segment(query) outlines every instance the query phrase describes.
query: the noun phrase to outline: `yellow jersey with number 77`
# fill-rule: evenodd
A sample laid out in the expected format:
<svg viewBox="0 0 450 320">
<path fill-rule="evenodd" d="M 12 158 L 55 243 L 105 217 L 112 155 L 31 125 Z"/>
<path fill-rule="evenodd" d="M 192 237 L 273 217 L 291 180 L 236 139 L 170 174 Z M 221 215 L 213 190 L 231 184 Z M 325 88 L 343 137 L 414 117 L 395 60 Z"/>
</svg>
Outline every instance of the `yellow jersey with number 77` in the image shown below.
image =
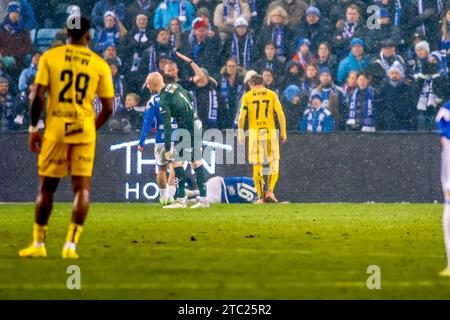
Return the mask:
<svg viewBox="0 0 450 320">
<path fill-rule="evenodd" d="M 68 44 L 56 47 L 49 50 L 43 54 L 40 60 L 35 82 L 37 84 L 48 86 L 48 93 L 46 109 L 46 127 L 44 135 L 44 139 L 51 141 L 74 144 L 90 143 L 96 140 L 95 115 L 93 104 L 96 94 L 101 98 L 114 98 L 114 90 L 110 68 L 106 62 L 94 52 L 85 46 Z"/>
</svg>

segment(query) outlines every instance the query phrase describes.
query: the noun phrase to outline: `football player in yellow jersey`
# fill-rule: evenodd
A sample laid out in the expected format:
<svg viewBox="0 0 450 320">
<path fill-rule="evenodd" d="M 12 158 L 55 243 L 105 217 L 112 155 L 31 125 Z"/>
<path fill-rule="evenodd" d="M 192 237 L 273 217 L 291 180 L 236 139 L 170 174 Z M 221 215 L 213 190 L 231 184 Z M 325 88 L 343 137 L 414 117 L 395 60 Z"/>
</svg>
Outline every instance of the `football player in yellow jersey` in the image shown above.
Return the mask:
<svg viewBox="0 0 450 320">
<path fill-rule="evenodd" d="M 18 253 L 22 257 L 47 257 L 45 245 L 47 226 L 53 203 L 53 197 L 60 179 L 71 174 L 74 197 L 72 217 L 62 254 L 62 258 L 77 259 L 76 248 L 89 207 L 90 184 L 94 163 L 96 136 L 96 130 L 104 124 L 112 112 L 114 92 L 110 68 L 105 61 L 87 47 L 90 40 L 90 23 L 86 18 L 71 16 L 67 22 L 69 44 L 53 48 L 44 53 L 41 58 L 35 82 L 36 86 L 31 101 L 31 124 L 29 128 L 29 146 L 32 152 L 38 153 L 38 171 L 40 178 L 39 190 L 35 207 L 35 220 L 32 245 Z M 46 128 L 42 138 L 36 124 L 42 111 L 45 96 L 47 92 L 46 119 Z M 97 118 L 92 105 L 96 94 L 101 98 L 102 110 Z"/>
<path fill-rule="evenodd" d="M 249 163 L 253 165 L 253 176 L 256 188 L 260 199 L 258 203 L 269 202 L 274 203 L 278 202 L 274 194 L 274 190 L 278 179 L 280 154 L 279 149 L 279 138 L 283 144 L 287 140 L 286 125 L 286 121 L 282 106 L 276 93 L 264 87 L 263 78 L 259 75 L 254 75 L 249 81 L 250 90 L 243 96 L 238 123 L 238 137 L 240 143 L 245 143 L 245 138 L 244 129 L 247 117 L 249 138 L 248 151 Z M 264 177 L 263 166 L 267 164 L 269 168 L 267 181 L 268 187 L 266 192 L 264 192 Z M 275 122 L 275 113 L 278 120 L 279 126 L 279 135 Z"/>
</svg>

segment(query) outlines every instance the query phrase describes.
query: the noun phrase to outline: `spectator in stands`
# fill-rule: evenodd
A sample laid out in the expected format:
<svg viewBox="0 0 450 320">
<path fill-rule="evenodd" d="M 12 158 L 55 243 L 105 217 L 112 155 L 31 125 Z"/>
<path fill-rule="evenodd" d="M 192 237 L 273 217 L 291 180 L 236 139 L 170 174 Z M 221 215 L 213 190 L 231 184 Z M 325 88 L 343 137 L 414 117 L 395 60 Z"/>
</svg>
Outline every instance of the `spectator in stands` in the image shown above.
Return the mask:
<svg viewBox="0 0 450 320">
<path fill-rule="evenodd" d="M 352 42 L 352 40 L 356 38 L 360 39 L 364 39 L 365 33 L 365 28 L 364 23 L 361 18 L 359 6 L 352 4 L 347 7 L 346 12 L 346 19 L 339 19 L 336 24 L 336 31 L 332 41 L 334 48 L 334 52 L 338 55 L 338 59 L 342 59 L 345 55 Z"/>
<path fill-rule="evenodd" d="M 182 27 L 183 31 L 187 31 L 191 30 L 193 21 L 195 17 L 195 9 L 191 2 L 186 0 L 163 0 L 158 6 L 155 13 L 153 24 L 154 29 L 157 30 L 162 28 L 166 29 L 173 18 L 178 17 L 182 23 Z"/>
<path fill-rule="evenodd" d="M 345 97 L 343 92 L 341 88 L 334 84 L 331 72 L 328 68 L 324 67 L 320 71 L 320 82 L 318 86 L 311 92 L 311 96 L 320 95 L 322 98 L 322 106 L 326 109 L 330 111 L 336 125 L 336 129 L 345 128 L 343 121 L 345 113 Z"/>
<path fill-rule="evenodd" d="M 316 133 L 323 132 L 328 133 L 333 131 L 335 126 L 332 114 L 328 109 L 323 106 L 323 100 L 322 96 L 318 94 L 311 97 L 311 103 L 305 111 L 301 122 L 299 128 L 299 132 L 305 132 Z"/>
<path fill-rule="evenodd" d="M 442 77 L 439 72 L 440 71 L 439 60 L 437 62 L 435 58 L 429 59 L 423 62 L 421 68 L 421 72 L 415 76 L 416 82 L 415 80 L 414 92 L 418 94 L 417 108 L 418 112 L 417 122 L 418 130 L 426 130 L 424 131 L 434 130 L 435 126 L 434 122 L 436 111 L 439 106 L 448 95 L 449 82 L 447 77 Z"/>
<path fill-rule="evenodd" d="M 95 3 L 91 16 L 91 22 L 94 27 L 100 27 L 103 25 L 105 13 L 109 11 L 113 12 L 119 21 L 125 21 L 126 15 L 126 10 L 125 6 L 123 2 L 118 0 L 100 0 Z"/>
<path fill-rule="evenodd" d="M 24 85 L 26 88 L 26 90 L 22 91 L 18 97 L 16 101 L 14 122 L 18 129 L 18 130 L 23 129 L 28 129 L 30 116 L 29 114 L 30 104 L 30 95 L 33 90 L 35 86 L 34 82 L 35 78 L 35 75 L 31 75 L 27 80 L 27 81 Z M 43 122 L 41 122 L 41 127 L 43 126 Z"/>
<path fill-rule="evenodd" d="M 261 31 L 258 43 L 259 43 L 258 47 L 261 49 L 263 46 L 269 42 L 273 42 L 275 44 L 276 52 L 276 57 L 280 62 L 285 63 L 292 55 L 293 48 L 291 44 L 293 39 L 291 31 L 287 26 L 289 20 L 287 12 L 281 7 L 274 7 L 268 14 L 268 21 L 266 25 L 264 25 Z"/>
<path fill-rule="evenodd" d="M 319 85 L 319 71 L 318 67 L 314 64 L 308 64 L 306 68 L 305 75 L 302 81 L 300 88 L 305 97 L 306 101 L 308 101 L 312 91 Z"/>
<path fill-rule="evenodd" d="M 416 59 L 413 72 L 415 77 L 422 72 L 422 68 L 423 64 L 427 62 L 429 60 L 430 50 L 430 46 L 428 42 L 426 41 L 421 41 L 416 44 L 415 49 Z"/>
<path fill-rule="evenodd" d="M 16 5 L 20 6 L 21 10 L 20 14 L 22 22 L 24 25 L 25 29 L 30 30 L 35 29 L 37 25 L 33 8 L 28 0 L 21 0 L 13 1 L 7 0 L 0 4 L 0 21 L 2 21 L 8 13 L 8 9 L 7 9 L 9 5 Z"/>
<path fill-rule="evenodd" d="M 375 90 L 369 83 L 369 76 L 362 71 L 358 76 L 357 83 L 357 87 L 352 96 L 348 110 L 348 118 L 346 122 L 348 129 L 352 131 L 374 132 L 376 131 L 375 122 L 376 106 L 374 103 L 376 98 L 375 95 Z"/>
<path fill-rule="evenodd" d="M 170 34 L 169 39 L 170 44 L 172 48 L 180 49 L 183 43 L 187 42 L 184 38 L 184 34 L 181 27 L 181 21 L 177 17 L 172 19 L 169 23 L 169 25 L 168 29 Z"/>
<path fill-rule="evenodd" d="M 282 87 L 283 89 L 289 87 L 287 86 L 294 85 L 300 87 L 302 82 L 302 79 L 304 75 L 303 70 L 298 62 L 292 61 L 291 59 L 286 65 L 286 71 L 282 81 Z"/>
<path fill-rule="evenodd" d="M 316 60 L 316 59 L 310 50 L 311 44 L 309 40 L 310 39 L 300 38 L 297 42 L 297 52 L 293 57 L 293 61 L 295 61 L 299 63 L 305 73 L 308 65 L 313 64 L 315 64 Z"/>
<path fill-rule="evenodd" d="M 220 42 L 217 37 L 209 37 L 209 25 L 207 21 L 203 19 L 198 19 L 194 24 L 193 28 L 194 32 L 189 38 L 188 44 L 184 46 L 189 54 L 198 65 L 208 70 L 209 74 L 214 77 L 218 72 L 218 67 L 217 67 L 220 62 Z"/>
<path fill-rule="evenodd" d="M 308 7 L 305 1 L 299 0 L 275 0 L 270 3 L 265 20 L 266 22 L 270 21 L 270 12 L 276 8 L 281 7 L 288 15 L 288 26 L 291 30 L 295 30 L 304 19 L 305 13 Z"/>
<path fill-rule="evenodd" d="M 272 70 L 270 69 L 263 69 L 261 73 L 262 76 L 264 81 L 264 85 L 269 89 L 273 91 L 278 95 L 279 95 L 279 88 L 274 78 L 274 75 Z"/>
<path fill-rule="evenodd" d="M 354 38 L 351 43 L 351 51 L 348 56 L 348 57 L 341 61 L 339 65 L 338 70 L 337 78 L 338 84 L 342 84 L 345 80 L 347 76 L 350 71 L 361 71 L 368 66 L 369 60 L 364 51 L 364 41 L 358 38 Z"/>
<path fill-rule="evenodd" d="M 121 29 L 121 28 L 114 12 L 110 11 L 106 11 L 104 17 L 103 26 L 98 28 L 95 35 L 94 40 L 96 45 L 94 50 L 98 53 L 102 54 L 105 48 L 105 43 L 114 43 L 117 48 L 120 44 L 121 40 L 124 38 L 125 34 Z"/>
<path fill-rule="evenodd" d="M 396 54 L 396 46 L 395 42 L 388 38 L 381 42 L 381 50 L 378 57 L 374 59 L 372 63 L 376 68 L 374 68 L 381 78 L 386 78 L 390 69 L 395 62 L 401 64 L 403 72 L 408 79 L 408 67 L 405 61 L 402 56 Z"/>
<path fill-rule="evenodd" d="M 136 18 L 140 15 L 144 15 L 147 17 L 151 17 L 152 20 L 154 16 L 158 2 L 159 1 L 154 0 L 133 0 L 127 8 L 126 11 L 126 19 L 124 22 L 128 30 L 135 22 Z M 151 22 L 149 25 L 153 25 Z"/>
<path fill-rule="evenodd" d="M 31 40 L 29 31 L 26 29 L 21 16 L 21 5 L 17 2 L 10 2 L 6 11 L 8 12 L 0 26 L 0 55 L 4 56 L 9 56 L 15 59 L 16 68 L 20 70 L 23 66 L 26 54 L 31 53 Z"/>
<path fill-rule="evenodd" d="M 14 83 L 12 79 L 12 78 L 8 72 L 6 67 L 2 56 L 0 54 L 0 77 L 5 78 L 8 82 L 8 84 L 12 84 Z M 18 88 L 15 87 L 10 85 L 9 88 L 11 92 L 15 95 L 18 93 Z"/>
<path fill-rule="evenodd" d="M 165 29 L 158 29 L 156 36 L 156 42 L 151 46 L 143 52 L 141 61 L 138 70 L 140 77 L 140 83 L 144 83 L 144 81 L 147 75 L 152 72 L 158 71 L 158 60 L 162 53 L 172 58 L 172 48 L 170 45 L 169 39 L 170 33 Z"/>
<path fill-rule="evenodd" d="M 117 54 L 117 49 L 114 43 L 112 42 L 107 42 L 109 43 L 105 43 L 103 53 L 103 59 L 106 60 L 115 60 L 119 67 L 122 67 L 122 60 Z"/>
<path fill-rule="evenodd" d="M 240 101 L 244 91 L 243 73 L 246 71 L 239 67 L 235 58 L 230 58 L 226 61 L 226 65 L 222 68 L 221 72 L 220 89 L 220 95 L 225 106 L 228 111 L 224 121 L 224 126 L 227 128 L 232 128 L 235 118 L 235 117 L 239 110 L 240 106 Z"/>
<path fill-rule="evenodd" d="M 136 24 L 134 28 L 129 32 L 125 35 L 124 41 L 121 48 L 121 54 L 124 58 L 123 64 L 124 66 L 123 70 L 127 73 L 132 74 L 138 71 L 138 68 L 144 51 L 150 47 L 151 43 L 150 31 L 148 23 L 148 17 L 144 14 L 139 14 L 136 18 Z"/>
<path fill-rule="evenodd" d="M 402 63 L 395 61 L 388 71 L 388 78 L 384 83 L 377 98 L 375 105 L 377 106 L 377 126 L 380 131 L 407 131 L 416 129 L 416 118 L 415 97 L 411 87 L 405 81 L 405 74 Z"/>
<path fill-rule="evenodd" d="M 9 89 L 9 83 L 6 78 L 0 77 L 0 132 L 11 130 L 11 131 L 16 130 L 16 126 L 14 123 L 14 105 L 15 101 Z"/>
<path fill-rule="evenodd" d="M 122 119 L 125 119 L 122 122 L 122 127 L 125 131 L 136 132 L 140 132 L 143 121 L 143 118 L 145 110 L 145 106 L 140 106 L 140 98 L 137 94 L 133 93 L 128 93 L 125 99 L 125 108 L 122 114 Z"/>
<path fill-rule="evenodd" d="M 32 55 L 31 62 L 30 66 L 22 71 L 22 72 L 19 78 L 19 90 L 21 93 L 28 90 L 28 86 L 29 80 L 32 76 L 34 78 L 36 75 L 38 67 L 40 56 L 41 58 L 41 52 L 39 51 L 35 51 Z"/>
<path fill-rule="evenodd" d="M 353 95 L 353 94 L 357 88 L 357 82 L 358 72 L 356 71 L 351 71 L 347 77 L 346 81 L 341 87 L 345 100 L 345 111 L 343 119 L 347 119 L 347 114 L 349 104 L 350 105 Z"/>
<path fill-rule="evenodd" d="M 437 50 L 439 46 L 440 39 L 439 38 L 439 21 L 440 15 L 443 9 L 442 2 L 441 0 L 423 0 L 419 1 L 415 1 L 408 5 L 408 15 L 409 19 L 408 21 L 409 25 L 415 29 L 413 31 L 417 32 L 425 37 L 429 44 L 432 50 Z"/>
<path fill-rule="evenodd" d="M 301 103 L 301 91 L 299 87 L 295 85 L 290 85 L 284 89 L 283 94 L 281 100 L 286 119 L 286 127 L 287 131 L 297 131 L 301 120 L 304 109 Z"/>
<path fill-rule="evenodd" d="M 224 51 L 223 56 L 227 58 L 231 57 L 235 58 L 238 63 L 238 65 L 247 70 L 251 68 L 255 58 L 256 54 L 256 45 L 254 41 L 254 37 L 248 28 L 248 24 L 247 20 L 242 17 L 235 20 L 235 30 L 233 34 L 230 39 L 226 40 L 223 46 Z"/>
<path fill-rule="evenodd" d="M 277 81 L 281 78 L 284 71 L 284 64 L 279 61 L 276 57 L 276 50 L 274 42 L 268 42 L 264 47 L 264 54 L 262 58 L 258 60 L 254 63 L 253 68 L 255 70 L 259 73 L 261 73 L 263 69 L 272 69 L 274 76 Z"/>
<path fill-rule="evenodd" d="M 442 61 L 443 67 L 446 67 L 447 74 L 450 69 L 450 7 L 448 7 L 444 12 L 444 13 L 441 20 L 442 21 L 441 30 L 441 35 L 440 48 L 442 57 Z"/>
<path fill-rule="evenodd" d="M 337 57 L 331 52 L 331 48 L 328 42 L 324 42 L 319 45 L 316 57 L 316 63 L 319 68 L 320 69 L 324 67 L 328 68 L 330 71 L 334 79 L 337 75 L 337 70 L 338 64 Z"/>
<path fill-rule="evenodd" d="M 404 43 L 402 39 L 401 31 L 399 27 L 394 25 L 391 20 L 389 12 L 384 7 L 380 11 L 380 16 L 378 20 L 380 28 L 376 28 L 368 30 L 366 34 L 367 43 L 366 50 L 368 54 L 377 54 L 385 41 L 389 38 L 395 48 L 396 47 Z"/>
<path fill-rule="evenodd" d="M 327 26 L 327 21 L 324 22 L 321 18 L 321 14 L 318 8 L 311 6 L 306 11 L 306 21 L 300 25 L 299 29 L 298 38 L 307 38 L 311 43 L 311 48 L 310 48 L 312 52 L 317 52 L 320 44 L 324 42 L 329 41 L 330 35 L 330 31 Z"/>
<path fill-rule="evenodd" d="M 250 8 L 248 4 L 242 0 L 223 0 L 222 3 L 218 4 L 214 12 L 214 24 L 218 29 L 220 33 L 220 37 L 222 42 L 230 38 L 234 32 L 235 26 L 235 21 L 241 17 L 245 19 L 249 24 L 251 19 L 251 15 Z"/>
</svg>

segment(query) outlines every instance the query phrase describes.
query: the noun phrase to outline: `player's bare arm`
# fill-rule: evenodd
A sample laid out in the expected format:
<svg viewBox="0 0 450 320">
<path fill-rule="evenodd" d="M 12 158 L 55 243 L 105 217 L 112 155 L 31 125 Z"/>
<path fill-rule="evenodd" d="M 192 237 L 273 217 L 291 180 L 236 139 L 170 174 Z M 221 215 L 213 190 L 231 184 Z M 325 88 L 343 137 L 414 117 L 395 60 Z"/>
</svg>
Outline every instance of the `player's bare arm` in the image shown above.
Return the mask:
<svg viewBox="0 0 450 320">
<path fill-rule="evenodd" d="M 41 145 L 42 137 L 37 126 L 38 121 L 41 115 L 43 109 L 45 97 L 48 88 L 49 87 L 37 84 L 36 86 L 31 94 L 30 118 L 29 137 L 28 141 L 30 150 L 34 153 L 39 153 Z"/>
<path fill-rule="evenodd" d="M 102 105 L 102 109 L 96 120 L 96 130 L 99 130 L 108 119 L 113 112 L 114 102 L 114 98 L 100 98 L 101 103 Z"/>
<path fill-rule="evenodd" d="M 184 62 L 189 64 L 193 70 L 195 74 L 193 78 L 193 82 L 197 84 L 203 84 L 208 82 L 209 81 L 207 76 L 199 66 L 191 59 L 178 51 L 176 51 L 176 55 Z"/>
</svg>

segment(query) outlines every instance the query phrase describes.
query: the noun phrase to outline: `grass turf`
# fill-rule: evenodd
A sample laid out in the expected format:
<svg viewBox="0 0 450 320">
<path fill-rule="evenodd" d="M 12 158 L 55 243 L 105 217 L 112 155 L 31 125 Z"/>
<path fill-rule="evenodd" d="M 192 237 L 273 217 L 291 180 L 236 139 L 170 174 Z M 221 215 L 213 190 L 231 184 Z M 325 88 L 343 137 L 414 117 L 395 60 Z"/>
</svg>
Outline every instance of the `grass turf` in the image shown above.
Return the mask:
<svg viewBox="0 0 450 320">
<path fill-rule="evenodd" d="M 75 261 L 64 261 L 59 257 L 70 215 L 70 204 L 56 204 L 50 221 L 47 245 L 49 258 L 39 260 L 19 259 L 17 251 L 30 242 L 33 217 L 33 204 L 6 204 L 0 206 L 0 298 L 5 299 L 432 299 L 450 299 L 450 279 L 439 278 L 437 274 L 445 265 L 446 260 L 441 229 L 441 205 L 387 204 L 302 204 L 258 206 L 252 205 L 216 205 L 209 209 L 198 210 L 164 211 L 159 206 L 139 204 L 93 204 L 78 251 L 82 259 Z M 81 269 L 81 290 L 67 290 L 67 266 L 77 264 Z M 381 269 L 381 290 L 368 290 L 365 282 L 370 275 L 366 272 L 369 265 L 378 265 Z"/>
</svg>

